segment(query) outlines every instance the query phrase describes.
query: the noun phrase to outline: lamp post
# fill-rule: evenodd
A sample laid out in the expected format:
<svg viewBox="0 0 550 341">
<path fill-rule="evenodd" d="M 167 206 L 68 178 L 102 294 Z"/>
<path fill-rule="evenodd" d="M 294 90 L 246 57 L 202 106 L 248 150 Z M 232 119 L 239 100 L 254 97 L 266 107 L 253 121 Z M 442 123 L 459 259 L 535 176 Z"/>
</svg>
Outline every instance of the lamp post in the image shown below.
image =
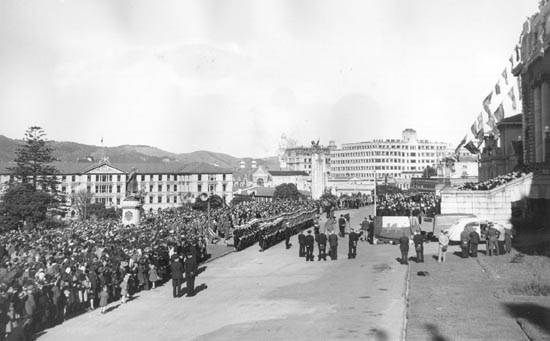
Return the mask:
<svg viewBox="0 0 550 341">
<path fill-rule="evenodd" d="M 374 216 L 378 215 L 377 214 L 376 205 L 377 207 L 377 179 L 376 168 L 374 171 L 374 192 L 373 196 L 374 208 Z"/>
</svg>

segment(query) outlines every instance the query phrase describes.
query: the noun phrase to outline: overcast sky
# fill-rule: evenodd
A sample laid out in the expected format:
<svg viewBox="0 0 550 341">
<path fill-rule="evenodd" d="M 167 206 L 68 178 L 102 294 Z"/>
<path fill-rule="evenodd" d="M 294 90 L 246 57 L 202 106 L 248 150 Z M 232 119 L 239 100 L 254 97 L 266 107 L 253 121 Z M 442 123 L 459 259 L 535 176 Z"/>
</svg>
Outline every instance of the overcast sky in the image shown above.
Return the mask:
<svg viewBox="0 0 550 341">
<path fill-rule="evenodd" d="M 402 129 L 417 129 L 419 138 L 458 144 L 480 111 L 482 101 L 492 88 L 519 38 L 525 18 L 536 12 L 538 0 L 360 0 L 356 1 L 296 0 L 191 1 L 145 0 L 0 0 L 0 135 L 21 139 L 26 128 L 32 125 L 43 126 L 49 139 L 99 145 L 103 136 L 105 145 L 138 144 L 152 145 L 176 153 L 205 150 L 257 157 L 275 155 L 283 132 L 306 146 L 313 139 L 320 139 L 323 145 L 334 139 L 337 144 L 370 140 L 374 138 L 400 138 Z"/>
</svg>

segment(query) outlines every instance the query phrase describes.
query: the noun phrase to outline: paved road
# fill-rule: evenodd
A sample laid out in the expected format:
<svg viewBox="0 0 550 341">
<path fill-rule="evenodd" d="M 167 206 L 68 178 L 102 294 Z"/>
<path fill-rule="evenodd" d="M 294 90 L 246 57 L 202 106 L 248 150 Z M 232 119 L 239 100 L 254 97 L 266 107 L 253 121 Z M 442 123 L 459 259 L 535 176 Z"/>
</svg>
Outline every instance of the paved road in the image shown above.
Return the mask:
<svg viewBox="0 0 550 341">
<path fill-rule="evenodd" d="M 373 246 L 360 242 L 357 260 L 347 260 L 347 239 L 340 239 L 339 258 L 335 261 L 308 262 L 298 257 L 297 238 L 292 239 L 294 245 L 290 250 L 286 250 L 283 243 L 261 252 L 254 246 L 207 263 L 205 271 L 197 278 L 196 285 L 204 287 L 195 297 L 172 299 L 170 284 L 150 292 L 140 293 L 137 298 L 122 307 L 112 303 L 112 311 L 105 315 L 95 311 L 70 320 L 59 326 L 48 330 L 39 340 L 210 340 L 290 340 L 363 339 L 396 340 L 401 338 L 405 305 L 404 295 L 407 267 L 399 265 L 395 259 L 399 254 L 397 246 L 377 245 Z M 352 226 L 356 226 L 368 212 L 369 208 L 352 211 Z"/>
</svg>

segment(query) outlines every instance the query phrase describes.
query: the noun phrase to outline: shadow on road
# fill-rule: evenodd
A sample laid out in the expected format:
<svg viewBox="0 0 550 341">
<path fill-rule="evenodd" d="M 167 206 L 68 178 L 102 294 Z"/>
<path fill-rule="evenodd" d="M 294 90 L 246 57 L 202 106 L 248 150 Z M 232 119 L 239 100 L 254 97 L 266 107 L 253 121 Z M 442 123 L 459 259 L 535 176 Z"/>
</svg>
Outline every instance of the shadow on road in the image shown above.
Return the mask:
<svg viewBox="0 0 550 341">
<path fill-rule="evenodd" d="M 548 334 L 550 334 L 550 309 L 537 304 L 529 303 L 503 303 L 509 313 L 513 318 L 517 319 L 521 318 L 526 320 L 532 324 L 540 328 Z"/>
<path fill-rule="evenodd" d="M 388 333 L 383 330 L 375 328 L 372 328 L 370 331 L 373 333 L 376 341 L 387 341 L 389 340 L 389 336 Z"/>
<path fill-rule="evenodd" d="M 426 326 L 425 327 L 428 332 L 429 332 L 431 341 L 449 341 L 450 339 L 444 336 L 440 333 L 439 329 L 436 325 L 429 323 L 424 325 Z"/>
</svg>

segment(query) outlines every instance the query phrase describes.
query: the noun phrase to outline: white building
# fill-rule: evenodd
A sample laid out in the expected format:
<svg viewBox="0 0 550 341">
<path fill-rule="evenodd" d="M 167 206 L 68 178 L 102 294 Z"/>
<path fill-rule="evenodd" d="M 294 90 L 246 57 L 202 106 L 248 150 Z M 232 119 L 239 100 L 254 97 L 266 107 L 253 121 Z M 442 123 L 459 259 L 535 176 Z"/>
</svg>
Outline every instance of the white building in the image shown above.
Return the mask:
<svg viewBox="0 0 550 341">
<path fill-rule="evenodd" d="M 74 194 L 80 191 L 86 191 L 93 194 L 92 203 L 99 202 L 104 203 L 106 207 L 112 207 L 121 208 L 121 204 L 126 196 L 126 185 L 128 177 L 134 169 L 137 173 L 136 178 L 139 189 L 143 196 L 143 207 L 145 211 L 154 211 L 161 209 L 180 206 L 187 202 L 191 203 L 202 193 L 211 193 L 221 196 L 228 204 L 232 199 L 233 186 L 232 171 L 213 166 L 205 163 L 184 164 L 176 163 L 148 164 L 150 163 L 136 164 L 111 163 L 105 162 L 98 164 L 59 162 L 51 164 L 59 171 L 57 177 L 60 182 L 57 190 L 66 197 L 68 206 L 74 207 L 75 203 Z M 6 168 L 15 166 L 15 163 L 2 163 L 0 167 L 0 183 L 8 182 L 12 176 Z"/>
<path fill-rule="evenodd" d="M 352 177 L 374 181 L 375 175 L 378 179 L 387 177 L 395 179 L 397 186 L 404 189 L 409 188 L 410 178 L 421 176 L 423 171 L 427 166 L 436 167 L 439 159 L 445 156 L 450 146 L 446 143 L 417 139 L 416 131 L 412 129 L 405 129 L 402 134 L 402 139 L 389 139 L 343 144 L 340 149 L 332 150 L 330 155 L 331 163 L 331 177 L 335 179 Z"/>
</svg>

